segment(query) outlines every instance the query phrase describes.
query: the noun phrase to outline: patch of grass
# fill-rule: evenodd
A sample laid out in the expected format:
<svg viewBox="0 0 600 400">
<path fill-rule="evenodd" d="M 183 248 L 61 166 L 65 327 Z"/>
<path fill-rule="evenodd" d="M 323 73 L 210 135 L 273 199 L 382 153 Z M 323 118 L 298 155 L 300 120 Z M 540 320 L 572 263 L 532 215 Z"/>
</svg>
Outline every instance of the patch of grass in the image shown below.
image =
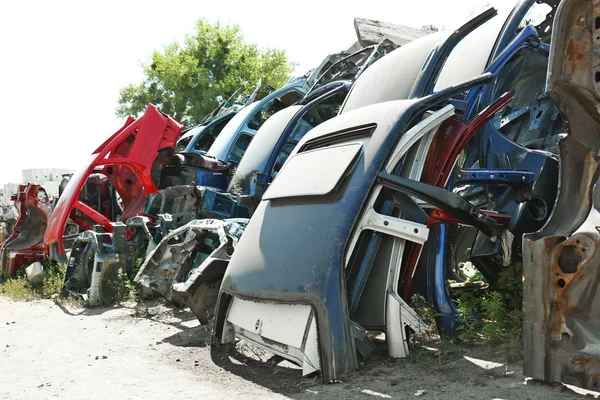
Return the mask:
<svg viewBox="0 0 600 400">
<path fill-rule="evenodd" d="M 519 309 L 512 309 L 508 307 L 508 303 L 503 294 L 496 291 L 490 291 L 492 292 L 480 293 L 476 296 L 471 293 L 462 294 L 457 301 L 460 314 L 459 321 L 461 325 L 459 331 L 459 337 L 462 341 L 471 342 L 481 339 L 492 344 L 499 344 L 512 342 L 521 338 L 522 326 L 522 311 Z"/>
<path fill-rule="evenodd" d="M 457 303 L 459 328 L 458 338 L 464 342 L 473 342 L 481 338 L 480 332 L 480 325 L 477 316 L 481 314 L 481 299 L 472 292 L 464 292 L 454 301 Z"/>
<path fill-rule="evenodd" d="M 24 267 L 19 269 L 14 278 L 7 279 L 0 284 L 0 294 L 15 301 L 31 301 L 43 299 L 51 299 L 70 306 L 84 307 L 86 304 L 83 297 L 72 296 L 71 293 L 64 288 L 64 282 L 65 270 L 59 263 L 47 263 L 44 267 L 44 272 L 45 276 L 42 282 L 35 284 L 31 284 L 27 279 Z M 126 273 L 119 269 L 116 280 L 111 285 L 115 296 L 114 300 L 118 305 L 129 301 L 141 302 L 141 297 L 136 283 L 131 280 Z M 144 258 L 138 258 L 133 262 L 131 275 L 132 279 L 136 275 L 144 261 Z M 86 287 L 79 292 L 85 292 Z"/>
<path fill-rule="evenodd" d="M 9 279 L 0 284 L 0 294 L 13 300 L 20 301 L 30 301 L 37 300 L 42 298 L 40 294 L 36 291 L 34 289 L 26 279 L 22 278 L 16 278 L 12 279 Z"/>
<path fill-rule="evenodd" d="M 117 303 L 121 303 L 133 300 L 135 299 L 135 283 L 130 280 L 126 273 L 119 269 L 117 279 L 115 283 L 117 287 L 115 300 Z"/>
<path fill-rule="evenodd" d="M 66 297 L 63 284 L 65 271 L 59 263 L 50 263 L 43 266 L 44 270 L 45 276 L 42 282 L 37 284 L 32 284 L 26 279 L 25 268 L 20 268 L 14 278 L 9 278 L 0 284 L 0 294 L 14 300 L 23 301 L 30 301 L 42 299 L 58 298 L 62 298 Z"/>
<path fill-rule="evenodd" d="M 438 335 L 437 327 L 435 318 L 437 315 L 435 310 L 432 304 L 428 303 L 425 298 L 419 294 L 414 294 L 410 300 L 410 304 L 414 311 L 418 314 L 422 321 L 426 324 L 427 328 L 425 333 L 429 338 L 433 336 Z"/>
<path fill-rule="evenodd" d="M 145 258 L 143 257 L 139 257 L 135 259 L 132 266 L 131 275 L 131 279 L 134 279 L 138 273 L 145 260 Z"/>
<path fill-rule="evenodd" d="M 41 294 L 43 298 L 50 298 L 54 296 L 65 296 L 64 286 L 65 270 L 59 263 L 54 262 L 44 266 L 45 277 L 42 283 L 41 288 Z"/>
<path fill-rule="evenodd" d="M 421 296 L 415 295 L 411 300 L 411 305 L 420 317 L 428 326 L 427 337 L 421 337 L 418 341 L 425 342 L 433 338 L 440 341 L 436 347 L 448 345 L 452 346 L 454 342 L 483 345 L 488 344 L 506 348 L 506 358 L 508 362 L 518 360 L 522 355 L 521 347 L 522 333 L 522 295 L 521 262 L 517 262 L 500 274 L 496 286 L 492 289 L 488 287 L 480 289 L 460 291 L 453 297 L 459 312 L 457 318 L 460 326 L 456 338 L 448 337 L 441 335 L 437 337 L 437 330 L 435 326 L 436 310 Z M 477 272 L 468 281 L 488 283 L 481 273 Z"/>
<path fill-rule="evenodd" d="M 463 341 L 472 342 L 480 339 L 493 345 L 520 343 L 522 335 L 522 312 L 521 308 L 522 288 L 515 280 L 506 280 L 502 291 L 483 290 L 475 292 L 463 292 L 456 300 L 460 314 L 459 319 L 461 324 L 459 338 Z"/>
</svg>

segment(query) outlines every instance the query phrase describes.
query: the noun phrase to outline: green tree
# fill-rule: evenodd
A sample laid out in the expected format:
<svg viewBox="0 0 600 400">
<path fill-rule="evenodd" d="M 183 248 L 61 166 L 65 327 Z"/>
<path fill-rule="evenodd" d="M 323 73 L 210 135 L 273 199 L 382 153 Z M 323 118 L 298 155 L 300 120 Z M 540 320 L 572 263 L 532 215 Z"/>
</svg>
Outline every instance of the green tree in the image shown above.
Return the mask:
<svg viewBox="0 0 600 400">
<path fill-rule="evenodd" d="M 246 94 L 252 93 L 258 80 L 262 78 L 262 87 L 278 88 L 287 81 L 295 65 L 288 60 L 285 50 L 271 49 L 263 49 L 254 44 L 246 43 L 238 25 L 224 26 L 217 22 L 212 24 L 203 18 L 196 22 L 196 33 L 186 35 L 183 45 L 175 42 L 167 46 L 161 51 L 154 51 L 150 61 L 141 65 L 145 76 L 143 82 L 122 88 L 116 111 L 117 116 L 139 115 L 150 102 L 188 126 L 196 123 L 218 106 L 217 96 L 227 98 L 239 88 Z"/>
</svg>

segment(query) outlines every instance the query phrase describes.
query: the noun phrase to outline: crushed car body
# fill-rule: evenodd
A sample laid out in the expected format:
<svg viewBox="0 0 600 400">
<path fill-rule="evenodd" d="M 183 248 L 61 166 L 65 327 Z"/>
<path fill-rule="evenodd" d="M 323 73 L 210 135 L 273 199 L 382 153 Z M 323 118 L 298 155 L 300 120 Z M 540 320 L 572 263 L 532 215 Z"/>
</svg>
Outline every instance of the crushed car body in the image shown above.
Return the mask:
<svg viewBox="0 0 600 400">
<path fill-rule="evenodd" d="M 556 194 L 558 175 L 558 160 L 555 153 L 556 143 L 563 131 L 563 121 L 554 102 L 543 94 L 548 54 L 547 35 L 540 36 L 536 28 L 527 25 L 517 29 L 522 22 L 524 10 L 536 6 L 536 2 L 521 2 L 509 17 L 497 40 L 509 43 L 504 49 L 495 48 L 490 56 L 491 64 L 484 69 L 496 77 L 493 84 L 473 90 L 465 99 L 465 119 L 473 118 L 475 112 L 485 107 L 504 92 L 513 92 L 513 100 L 490 120 L 469 144 L 451 150 L 462 152 L 464 159 L 446 178 L 445 185 L 479 207 L 502 213 L 505 217 L 511 237 L 495 243 L 474 228 L 445 223 L 433 225 L 432 240 L 424 247 L 426 257 L 421 257 L 419 268 L 408 267 L 403 281 L 405 298 L 416 292 L 425 290 L 438 315 L 438 328 L 448 334 L 456 334 L 459 328 L 457 307 L 452 298 L 470 281 L 459 266 L 470 261 L 481 273 L 494 290 L 500 287 L 502 277 L 517 276 L 522 272 L 516 267 L 520 262 L 522 234 L 538 230 L 549 217 Z M 436 160 L 444 160 L 447 156 L 443 148 L 437 148 L 438 153 L 430 153 L 431 162 L 424 167 L 431 178 L 438 173 Z M 457 45 L 457 50 L 447 61 L 451 68 L 464 53 Z M 467 45 L 480 44 L 473 32 L 460 44 Z M 420 249 L 414 249 L 410 263 L 414 262 Z M 445 288 L 448 279 L 457 282 Z M 421 288 L 411 288 L 412 282 Z"/>
<path fill-rule="evenodd" d="M 194 220 L 183 226 L 169 232 L 149 254 L 137 275 L 135 281 L 155 291 L 175 305 L 181 306 L 185 303 L 203 323 L 208 322 L 208 316 L 212 315 L 220 282 L 239 238 L 244 231 L 248 219 L 215 220 L 211 218 L 201 220 Z"/>
</svg>

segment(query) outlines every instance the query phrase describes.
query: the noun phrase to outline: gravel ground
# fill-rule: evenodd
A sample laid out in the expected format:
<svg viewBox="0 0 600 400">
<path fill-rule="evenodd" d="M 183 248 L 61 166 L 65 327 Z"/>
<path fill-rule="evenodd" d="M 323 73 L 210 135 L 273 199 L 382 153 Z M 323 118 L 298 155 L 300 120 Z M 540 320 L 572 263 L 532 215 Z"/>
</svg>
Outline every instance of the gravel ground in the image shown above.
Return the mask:
<svg viewBox="0 0 600 400">
<path fill-rule="evenodd" d="M 298 368 L 286 362 L 277 364 L 269 361 L 269 355 L 241 343 L 234 348 L 210 347 L 210 329 L 199 325 L 191 313 L 160 304 L 143 310 L 131 307 L 82 309 L 68 307 L 51 301 L 13 302 L 0 297 L 0 399 L 46 399 L 53 398 L 76 399 L 174 399 L 191 398 L 214 399 L 371 399 L 517 399 L 546 400 L 579 398 L 583 396 L 563 386 L 549 385 L 527 380 L 523 375 L 520 363 L 504 364 L 505 349 L 484 347 L 446 349 L 441 353 L 433 349 L 415 351 L 408 360 L 391 360 L 385 357 L 385 348 L 381 343 L 371 360 L 339 383 L 324 385 L 316 378 L 303 378 Z"/>
</svg>

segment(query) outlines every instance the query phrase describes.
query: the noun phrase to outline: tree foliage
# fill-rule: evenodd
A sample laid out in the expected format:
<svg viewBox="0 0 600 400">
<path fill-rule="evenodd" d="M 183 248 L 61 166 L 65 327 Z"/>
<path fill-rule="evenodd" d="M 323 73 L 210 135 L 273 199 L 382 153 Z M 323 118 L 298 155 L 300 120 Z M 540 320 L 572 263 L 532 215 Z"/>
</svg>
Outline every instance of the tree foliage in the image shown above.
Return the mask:
<svg viewBox="0 0 600 400">
<path fill-rule="evenodd" d="M 240 88 L 242 93 L 249 94 L 253 91 L 257 82 L 261 77 L 263 87 L 269 85 L 274 88 L 281 87 L 287 80 L 295 65 L 288 60 L 285 50 L 271 49 L 263 49 L 254 44 L 246 43 L 238 25 L 222 25 L 218 22 L 211 23 L 204 19 L 197 20 L 195 33 L 186 35 L 183 44 L 175 42 L 165 47 L 160 51 L 154 51 L 150 61 L 141 65 L 145 76 L 143 82 L 130 85 L 121 89 L 116 114 L 120 117 L 140 114 L 150 102 L 187 125 L 196 124 L 206 115 L 218 106 L 217 96 L 227 98 Z"/>
</svg>

